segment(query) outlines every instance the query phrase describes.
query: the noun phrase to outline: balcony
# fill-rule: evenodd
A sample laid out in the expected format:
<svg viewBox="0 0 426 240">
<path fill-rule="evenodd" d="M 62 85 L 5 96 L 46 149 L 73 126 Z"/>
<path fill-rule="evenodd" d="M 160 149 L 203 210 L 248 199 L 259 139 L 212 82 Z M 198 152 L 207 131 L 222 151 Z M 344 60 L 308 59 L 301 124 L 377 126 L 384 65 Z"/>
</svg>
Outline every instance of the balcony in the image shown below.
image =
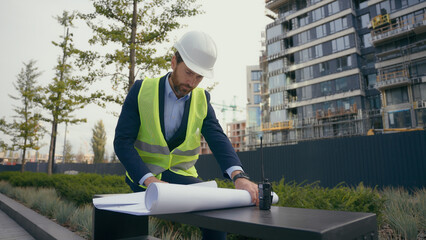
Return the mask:
<svg viewBox="0 0 426 240">
<path fill-rule="evenodd" d="M 337 109 L 333 108 L 330 108 L 326 111 L 320 109 L 316 111 L 316 119 L 321 120 L 323 120 L 331 118 L 342 117 L 357 114 L 357 107 L 356 103 L 355 103 L 346 108 L 342 107 Z"/>
<path fill-rule="evenodd" d="M 270 10 L 276 12 L 278 12 L 279 7 L 284 4 L 289 2 L 289 0 L 265 0 L 265 7 Z"/>
<path fill-rule="evenodd" d="M 379 74 L 377 77 L 376 88 L 380 90 L 382 90 L 388 88 L 410 84 L 410 77 L 408 72 L 405 68 L 404 70 L 396 71 L 383 74 Z"/>
<path fill-rule="evenodd" d="M 426 31 L 426 13 L 416 16 L 412 18 L 406 20 L 398 21 L 398 18 L 396 23 L 389 24 L 374 30 L 371 32 L 372 40 L 373 45 L 377 46 L 377 45 L 390 40 L 394 40 L 395 38 L 404 37 L 409 33 L 413 33 L 418 34 L 422 33 Z"/>
</svg>

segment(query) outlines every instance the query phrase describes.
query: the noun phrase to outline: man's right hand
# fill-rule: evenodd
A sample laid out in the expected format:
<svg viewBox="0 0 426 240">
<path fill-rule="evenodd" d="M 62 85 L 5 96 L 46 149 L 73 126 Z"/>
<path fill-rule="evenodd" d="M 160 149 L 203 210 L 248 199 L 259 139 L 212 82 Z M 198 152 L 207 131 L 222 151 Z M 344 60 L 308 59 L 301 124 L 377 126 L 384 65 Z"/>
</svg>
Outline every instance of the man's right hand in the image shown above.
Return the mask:
<svg viewBox="0 0 426 240">
<path fill-rule="evenodd" d="M 156 182 L 167 183 L 167 182 L 160 180 L 153 176 L 150 176 L 152 177 L 148 177 L 144 182 L 144 184 L 147 188 L 151 183 Z"/>
</svg>

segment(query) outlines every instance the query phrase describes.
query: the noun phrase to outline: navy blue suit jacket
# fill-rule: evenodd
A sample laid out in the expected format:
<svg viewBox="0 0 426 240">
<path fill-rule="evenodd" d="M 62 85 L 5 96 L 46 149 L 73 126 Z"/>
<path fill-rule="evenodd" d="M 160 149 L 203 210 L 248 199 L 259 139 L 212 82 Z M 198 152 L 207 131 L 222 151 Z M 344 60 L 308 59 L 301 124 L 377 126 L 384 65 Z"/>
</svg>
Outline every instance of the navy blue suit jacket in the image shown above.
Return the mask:
<svg viewBox="0 0 426 240">
<path fill-rule="evenodd" d="M 128 94 L 122 107 L 122 109 L 115 131 L 114 147 L 116 155 L 122 163 L 132 179 L 136 182 L 140 180 L 144 175 L 150 172 L 150 171 L 141 159 L 134 147 L 134 143 L 137 137 L 141 125 L 138 106 L 138 95 L 142 84 L 142 80 L 138 80 L 134 84 Z M 213 108 L 210 103 L 210 95 L 206 90 L 206 94 L 208 105 L 208 110 L 206 118 L 204 119 L 201 131 L 215 157 L 216 158 L 225 177 L 229 177 L 225 172 L 227 168 L 234 166 L 242 166 L 238 157 L 228 138 L 224 133 L 217 119 Z M 170 150 L 172 150 L 181 144 L 185 140 L 191 97 L 186 101 L 181 125 L 176 132 L 167 143 Z M 164 98 L 166 75 L 160 79 L 159 88 L 159 107 L 161 128 L 164 137 L 165 134 L 164 125 Z"/>
</svg>

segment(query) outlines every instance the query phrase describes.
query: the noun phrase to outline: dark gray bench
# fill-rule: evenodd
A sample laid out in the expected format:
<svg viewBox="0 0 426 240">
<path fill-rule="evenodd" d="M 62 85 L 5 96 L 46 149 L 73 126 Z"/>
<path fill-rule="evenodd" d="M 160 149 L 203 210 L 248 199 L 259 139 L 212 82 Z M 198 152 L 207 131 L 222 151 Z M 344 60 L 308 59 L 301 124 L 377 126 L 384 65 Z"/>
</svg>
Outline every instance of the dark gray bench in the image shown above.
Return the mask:
<svg viewBox="0 0 426 240">
<path fill-rule="evenodd" d="M 240 234 L 245 236 L 266 239 L 305 239 L 314 240 L 319 239 L 336 240 L 371 239 L 378 240 L 376 215 L 371 213 L 349 212 L 281 207 L 272 206 L 270 211 L 264 211 L 260 210 L 256 207 L 247 207 L 216 210 L 174 214 L 156 215 L 159 218 L 196 226 L 232 233 Z M 95 240 L 100 239 L 156 239 L 148 236 L 148 216 L 137 216 L 101 210 L 94 208 L 93 219 L 93 237 Z"/>
</svg>

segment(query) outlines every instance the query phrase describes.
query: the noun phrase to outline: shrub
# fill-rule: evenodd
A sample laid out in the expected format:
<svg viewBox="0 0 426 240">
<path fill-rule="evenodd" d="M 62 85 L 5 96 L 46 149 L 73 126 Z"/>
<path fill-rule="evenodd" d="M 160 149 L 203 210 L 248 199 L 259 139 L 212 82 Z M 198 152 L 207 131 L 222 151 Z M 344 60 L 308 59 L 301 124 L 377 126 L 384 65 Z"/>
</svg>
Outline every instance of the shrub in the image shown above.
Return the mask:
<svg viewBox="0 0 426 240">
<path fill-rule="evenodd" d="M 54 189 L 51 189 L 39 188 L 32 204 L 32 208 L 39 210 L 41 214 L 48 217 L 52 217 L 54 212 L 57 208 L 59 201 L 59 199 Z"/>
<path fill-rule="evenodd" d="M 385 220 L 395 232 L 397 233 L 390 237 L 400 238 L 401 236 L 405 239 L 417 239 L 418 233 L 426 231 L 425 224 L 425 216 L 426 210 L 425 199 L 425 189 L 418 190 L 412 194 L 401 188 L 388 188 L 383 191 L 383 195 L 386 200 L 384 211 Z"/>
<path fill-rule="evenodd" d="M 123 176 L 80 173 L 76 175 L 56 174 L 49 176 L 44 173 L 39 173 L 27 172 L 23 173 L 17 172 L 2 172 L 0 175 L 0 179 L 7 179 L 12 186 L 19 187 L 55 188 L 57 193 L 63 198 L 73 202 L 79 206 L 86 204 L 91 203 L 92 199 L 95 194 L 124 193 L 132 192 L 125 182 Z"/>
<path fill-rule="evenodd" d="M 72 228 L 84 234 L 87 238 L 91 238 L 92 228 L 92 217 L 93 207 L 90 205 L 84 205 L 75 210 L 75 212 L 71 215 L 70 220 L 70 224 Z"/>
<path fill-rule="evenodd" d="M 68 224 L 71 217 L 76 210 L 76 208 L 74 204 L 67 201 L 59 201 L 57 207 L 53 214 L 53 218 L 56 219 L 57 222 L 62 225 Z"/>
</svg>

